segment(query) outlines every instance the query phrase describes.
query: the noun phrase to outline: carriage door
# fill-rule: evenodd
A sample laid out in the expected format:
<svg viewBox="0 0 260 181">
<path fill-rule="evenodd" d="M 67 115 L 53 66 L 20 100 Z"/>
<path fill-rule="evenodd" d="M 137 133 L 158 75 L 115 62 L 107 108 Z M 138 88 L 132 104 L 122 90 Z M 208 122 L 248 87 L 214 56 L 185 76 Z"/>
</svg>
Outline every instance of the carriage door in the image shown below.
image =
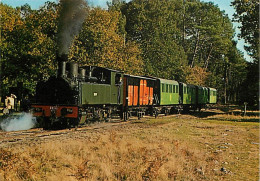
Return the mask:
<svg viewBox="0 0 260 181">
<path fill-rule="evenodd" d="M 122 74 L 118 73 L 116 73 L 115 76 L 115 86 L 117 86 L 116 95 L 117 104 L 121 104 L 122 103 L 121 99 L 122 101 L 122 91 L 121 91 L 123 88 L 123 81 Z"/>
</svg>

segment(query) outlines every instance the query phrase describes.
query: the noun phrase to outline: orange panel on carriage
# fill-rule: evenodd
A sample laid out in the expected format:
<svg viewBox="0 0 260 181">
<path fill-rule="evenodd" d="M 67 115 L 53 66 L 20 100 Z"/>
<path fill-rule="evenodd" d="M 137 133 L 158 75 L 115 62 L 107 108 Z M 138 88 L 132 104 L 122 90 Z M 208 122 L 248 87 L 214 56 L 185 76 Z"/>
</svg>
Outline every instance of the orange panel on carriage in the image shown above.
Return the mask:
<svg viewBox="0 0 260 181">
<path fill-rule="evenodd" d="M 134 101 L 133 99 L 133 105 L 136 106 L 138 105 L 138 86 L 134 86 L 134 99 L 133 97 Z"/>
<path fill-rule="evenodd" d="M 143 106 L 152 105 L 153 103 L 153 96 L 155 83 L 155 79 L 150 78 L 146 77 L 135 76 L 129 75 L 125 75 L 124 80 L 124 106 Z"/>
<path fill-rule="evenodd" d="M 133 86 L 134 85 L 129 85 L 128 88 L 128 105 L 131 106 L 133 105 L 133 100 L 134 94 L 133 89 L 134 91 Z"/>
<path fill-rule="evenodd" d="M 147 87 L 147 80 L 144 80 L 144 89 L 143 87 L 144 91 L 143 101 L 143 105 L 148 105 L 148 101 L 149 97 L 148 98 L 149 92 L 149 87 Z"/>
<path fill-rule="evenodd" d="M 142 80 L 140 80 L 140 87 L 139 100 L 139 105 L 143 105 L 144 91 L 144 81 Z"/>
</svg>

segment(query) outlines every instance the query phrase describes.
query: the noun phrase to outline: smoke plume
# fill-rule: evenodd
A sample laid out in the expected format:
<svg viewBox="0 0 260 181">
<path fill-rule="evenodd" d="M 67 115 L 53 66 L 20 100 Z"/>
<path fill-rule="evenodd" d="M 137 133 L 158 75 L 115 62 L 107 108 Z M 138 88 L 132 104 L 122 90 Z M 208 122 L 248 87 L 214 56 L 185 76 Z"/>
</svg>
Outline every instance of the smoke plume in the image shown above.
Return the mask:
<svg viewBox="0 0 260 181">
<path fill-rule="evenodd" d="M 61 6 L 58 28 L 58 40 L 57 40 L 59 55 L 68 54 L 71 43 L 74 38 L 79 32 L 86 16 L 87 14 L 87 2 L 84 0 L 60 0 Z"/>
<path fill-rule="evenodd" d="M 22 113 L 22 115 L 18 117 L 9 117 L 3 120 L 0 125 L 1 129 L 5 131 L 12 131 L 27 130 L 32 128 L 36 125 L 36 121 L 35 118 L 33 118 L 32 114 L 28 113 Z"/>
</svg>

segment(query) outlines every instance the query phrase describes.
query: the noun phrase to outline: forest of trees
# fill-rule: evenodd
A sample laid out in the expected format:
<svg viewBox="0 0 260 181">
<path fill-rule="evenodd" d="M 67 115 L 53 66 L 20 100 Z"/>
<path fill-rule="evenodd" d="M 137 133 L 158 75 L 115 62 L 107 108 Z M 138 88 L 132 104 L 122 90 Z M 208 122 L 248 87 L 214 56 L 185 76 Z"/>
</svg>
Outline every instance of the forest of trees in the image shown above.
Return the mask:
<svg viewBox="0 0 260 181">
<path fill-rule="evenodd" d="M 69 60 L 78 62 L 82 65 L 94 65 L 122 70 L 126 73 L 160 77 L 184 82 L 199 85 L 217 88 L 219 101 L 223 103 L 237 103 L 242 104 L 246 102 L 253 106 L 258 106 L 259 70 L 259 48 L 259 3 L 255 0 L 234 0 L 232 4 L 236 10 L 235 18 L 231 21 L 228 16 L 215 5 L 197 0 L 133 0 L 127 3 L 120 0 L 114 0 L 108 4 L 108 9 L 87 7 L 87 13 L 79 35 L 75 37 L 69 51 Z M 28 4 L 17 8 L 13 8 L 2 3 L 0 4 L 1 18 L 1 94 L 5 95 L 8 91 L 8 87 L 15 86 L 20 82 L 33 93 L 37 81 L 46 79 L 56 73 L 57 61 L 57 37 L 59 13 L 61 7 L 59 3 L 48 2 L 38 10 L 32 10 Z M 237 49 L 234 39 L 235 31 L 232 25 L 232 21 L 236 21 L 242 23 L 240 38 L 244 38 L 247 44 L 246 49 L 254 62 L 247 62 L 244 58 L 242 52 Z"/>
</svg>

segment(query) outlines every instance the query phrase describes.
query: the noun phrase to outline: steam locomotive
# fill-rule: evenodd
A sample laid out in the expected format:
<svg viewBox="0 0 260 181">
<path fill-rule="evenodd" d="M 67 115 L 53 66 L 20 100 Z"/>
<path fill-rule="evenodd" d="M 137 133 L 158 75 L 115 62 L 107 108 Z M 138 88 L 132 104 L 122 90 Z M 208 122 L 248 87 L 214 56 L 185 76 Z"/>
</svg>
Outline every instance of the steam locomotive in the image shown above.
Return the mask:
<svg viewBox="0 0 260 181">
<path fill-rule="evenodd" d="M 200 109 L 208 104 L 215 104 L 217 100 L 217 91 L 213 88 L 204 87 L 182 83 L 174 80 L 168 80 L 159 78 L 142 76 L 137 76 L 126 74 L 120 71 L 96 66 L 85 66 L 79 67 L 78 63 L 72 62 L 67 62 L 62 56 L 58 62 L 58 72 L 56 76 L 50 78 L 46 81 L 38 82 L 36 89 L 36 103 L 32 104 L 33 113 L 37 120 L 40 126 L 45 128 L 60 127 L 64 128 L 77 126 L 93 120 L 108 120 L 113 116 L 117 116 L 124 120 L 128 120 L 130 116 L 136 115 L 139 118 L 147 114 L 156 116 L 160 113 L 169 114 L 179 110 Z"/>
</svg>

